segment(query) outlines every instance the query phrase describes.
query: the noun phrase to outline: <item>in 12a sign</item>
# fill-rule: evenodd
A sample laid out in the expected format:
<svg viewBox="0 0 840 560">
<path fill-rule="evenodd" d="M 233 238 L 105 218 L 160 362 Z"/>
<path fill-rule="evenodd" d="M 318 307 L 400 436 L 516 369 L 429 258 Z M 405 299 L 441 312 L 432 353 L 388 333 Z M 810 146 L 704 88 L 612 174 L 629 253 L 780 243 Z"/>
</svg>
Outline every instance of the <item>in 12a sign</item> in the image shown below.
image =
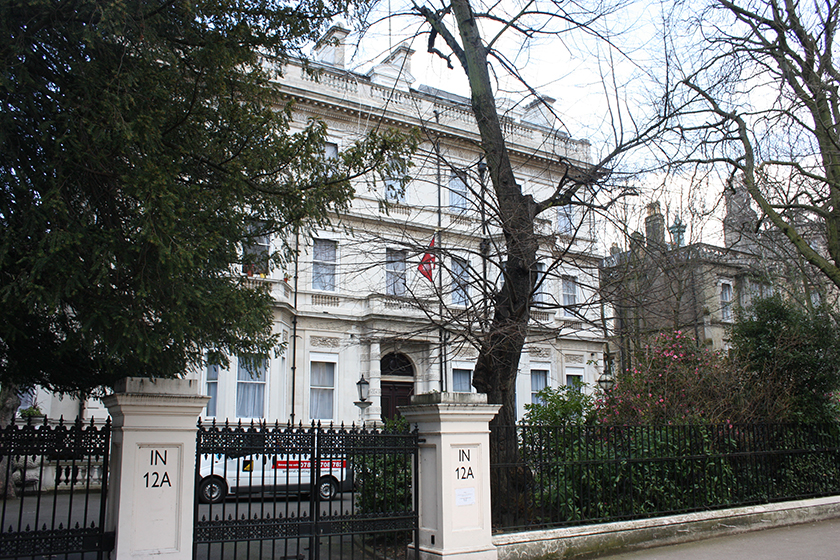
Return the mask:
<svg viewBox="0 0 840 560">
<path fill-rule="evenodd" d="M 455 469 L 456 480 L 469 480 L 475 478 L 472 466 L 470 463 L 471 459 L 471 449 L 457 449 L 458 455 L 458 462 Z"/>
<path fill-rule="evenodd" d="M 167 469 L 168 449 L 157 449 L 149 448 L 149 470 L 143 475 L 144 484 L 146 488 L 172 488 L 172 483 Z"/>
<path fill-rule="evenodd" d="M 474 448 L 455 448 L 456 455 L 455 457 L 455 506 L 471 506 L 476 504 L 476 478 L 478 454 L 478 449 Z"/>
</svg>

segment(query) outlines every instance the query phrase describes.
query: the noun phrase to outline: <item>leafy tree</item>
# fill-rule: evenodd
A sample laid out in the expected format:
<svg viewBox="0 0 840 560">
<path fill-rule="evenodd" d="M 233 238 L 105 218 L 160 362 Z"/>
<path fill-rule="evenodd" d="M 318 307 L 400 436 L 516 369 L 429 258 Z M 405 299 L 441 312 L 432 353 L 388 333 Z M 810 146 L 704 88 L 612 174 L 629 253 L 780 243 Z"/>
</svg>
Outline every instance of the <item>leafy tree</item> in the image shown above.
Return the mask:
<svg viewBox="0 0 840 560">
<path fill-rule="evenodd" d="M 296 4 L 219 1 L 77 0 L 57 2 L 22 0 L 0 6 L 0 141 L 0 383 L 36 383 L 59 391 L 84 391 L 124 376 L 172 377 L 201 362 L 208 348 L 211 361 L 224 363 L 233 352 L 250 362 L 262 359 L 275 345 L 269 294 L 241 277 L 251 253 L 242 249 L 266 234 L 281 237 L 310 223 L 323 223 L 333 211 L 346 208 L 353 194 L 349 179 L 381 164 L 401 166 L 402 139 L 391 133 L 373 133 L 334 159 L 324 156 L 325 126 L 320 122 L 293 123 L 291 105 L 277 97 L 270 80 L 283 71 L 283 61 L 319 35 L 329 18 L 355 10 L 352 0 L 304 0 Z M 282 247 L 275 247 L 270 259 L 275 265 L 283 259 Z"/>
<path fill-rule="evenodd" d="M 836 420 L 836 393 L 840 388 L 840 330 L 836 317 L 823 308 L 810 312 L 776 296 L 757 300 L 749 310 L 741 312 L 732 330 L 733 358 L 745 367 L 744 390 L 749 394 L 760 394 L 762 398 L 753 398 L 760 411 L 760 415 L 768 420 L 783 421 L 816 422 Z"/>
</svg>

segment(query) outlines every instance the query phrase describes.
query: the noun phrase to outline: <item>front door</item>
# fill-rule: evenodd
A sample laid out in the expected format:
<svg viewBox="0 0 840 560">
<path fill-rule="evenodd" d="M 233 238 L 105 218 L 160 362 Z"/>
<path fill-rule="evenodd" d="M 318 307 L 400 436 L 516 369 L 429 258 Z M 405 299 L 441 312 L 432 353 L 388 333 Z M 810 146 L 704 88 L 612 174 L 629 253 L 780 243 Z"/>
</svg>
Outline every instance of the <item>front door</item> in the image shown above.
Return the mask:
<svg viewBox="0 0 840 560">
<path fill-rule="evenodd" d="M 410 404 L 410 398 L 413 394 L 414 386 L 414 382 L 397 382 L 381 381 L 381 388 L 382 393 L 381 400 L 381 417 L 383 421 L 398 417 L 397 407 Z"/>
</svg>

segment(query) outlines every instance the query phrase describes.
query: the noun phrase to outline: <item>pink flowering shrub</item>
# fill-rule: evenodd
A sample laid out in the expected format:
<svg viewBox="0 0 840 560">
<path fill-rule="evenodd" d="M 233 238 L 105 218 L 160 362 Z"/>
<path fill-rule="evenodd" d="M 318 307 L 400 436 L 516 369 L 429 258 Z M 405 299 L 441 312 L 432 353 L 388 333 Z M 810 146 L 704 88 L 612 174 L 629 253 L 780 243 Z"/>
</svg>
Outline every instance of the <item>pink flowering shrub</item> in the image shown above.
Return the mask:
<svg viewBox="0 0 840 560">
<path fill-rule="evenodd" d="M 699 346 L 693 338 L 680 331 L 658 334 L 635 354 L 633 367 L 617 375 L 614 388 L 595 402 L 599 421 L 611 424 L 684 424 L 698 422 L 731 422 L 741 420 L 738 385 L 739 376 L 722 354 Z"/>
</svg>

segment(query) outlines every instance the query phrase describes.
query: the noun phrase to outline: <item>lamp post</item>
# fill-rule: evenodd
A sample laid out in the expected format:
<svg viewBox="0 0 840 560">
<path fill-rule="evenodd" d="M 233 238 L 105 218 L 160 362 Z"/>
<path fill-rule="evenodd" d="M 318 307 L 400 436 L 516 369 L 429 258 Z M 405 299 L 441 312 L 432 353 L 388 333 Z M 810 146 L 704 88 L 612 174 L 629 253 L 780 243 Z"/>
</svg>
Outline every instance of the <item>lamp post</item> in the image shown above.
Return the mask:
<svg viewBox="0 0 840 560">
<path fill-rule="evenodd" d="M 480 203 L 480 210 L 482 234 L 482 239 L 480 243 L 480 250 L 482 258 L 482 274 L 483 314 L 482 321 L 488 321 L 489 309 L 489 299 L 487 279 L 488 258 L 490 246 L 490 242 L 488 238 L 488 227 L 486 213 L 486 195 L 485 176 L 487 169 L 487 165 L 482 155 L 477 165 L 477 169 L 479 176 L 481 202 Z"/>
<path fill-rule="evenodd" d="M 368 401 L 369 397 L 370 383 L 365 379 L 363 374 L 360 374 L 360 379 L 356 382 L 359 400 L 353 403 L 360 409 L 360 422 L 364 422 L 364 412 L 372 403 Z"/>
<path fill-rule="evenodd" d="M 615 385 L 615 379 L 608 373 L 605 372 L 598 377 L 597 383 L 604 393 L 609 392 Z"/>
</svg>

